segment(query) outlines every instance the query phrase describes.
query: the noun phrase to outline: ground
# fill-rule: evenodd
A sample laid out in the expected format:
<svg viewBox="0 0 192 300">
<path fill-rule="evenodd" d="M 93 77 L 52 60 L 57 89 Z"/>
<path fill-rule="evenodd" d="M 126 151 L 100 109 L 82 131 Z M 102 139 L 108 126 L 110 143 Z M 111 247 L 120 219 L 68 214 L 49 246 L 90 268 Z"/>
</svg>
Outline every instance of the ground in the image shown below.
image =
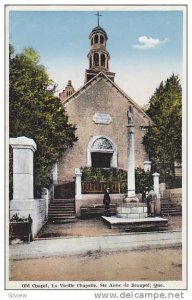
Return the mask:
<svg viewBox="0 0 192 300">
<path fill-rule="evenodd" d="M 176 247 L 174 248 L 152 249 L 128 251 L 108 252 L 97 251 L 93 252 L 89 251 L 83 255 L 69 255 L 62 257 L 54 257 L 19 260 L 10 260 L 10 280 L 19 281 L 102 281 L 167 281 L 172 280 L 176 281 L 182 279 L 182 252 L 180 247 Z"/>
<path fill-rule="evenodd" d="M 112 230 L 107 227 L 100 218 L 95 218 L 91 219 L 85 220 L 78 219 L 78 221 L 74 223 L 62 224 L 51 224 L 47 223 L 41 230 L 38 235 L 38 238 L 49 238 L 58 237 L 91 236 L 109 235 L 119 233 L 126 232 L 119 229 L 114 229 Z M 182 216 L 171 216 L 169 219 L 168 226 L 168 230 L 176 230 L 181 229 L 182 220 Z"/>
<path fill-rule="evenodd" d="M 17 281 L 38 281 L 40 280 L 61 281 L 131 281 L 143 280 L 150 281 L 157 281 L 182 280 L 182 248 L 177 246 L 169 248 L 150 248 L 127 251 L 105 252 L 107 251 L 89 251 L 85 254 L 45 257 L 29 259 L 10 260 L 10 280 Z M 48 224 L 39 232 L 39 238 L 43 238 L 85 236 L 95 236 L 116 234 L 119 229 L 113 230 L 109 229 L 100 219 L 92 219 L 90 220 L 79 220 L 75 223 L 71 224 Z M 169 230 L 180 230 L 182 217 L 178 216 L 169 218 Z M 125 231 L 120 233 L 126 234 Z"/>
</svg>

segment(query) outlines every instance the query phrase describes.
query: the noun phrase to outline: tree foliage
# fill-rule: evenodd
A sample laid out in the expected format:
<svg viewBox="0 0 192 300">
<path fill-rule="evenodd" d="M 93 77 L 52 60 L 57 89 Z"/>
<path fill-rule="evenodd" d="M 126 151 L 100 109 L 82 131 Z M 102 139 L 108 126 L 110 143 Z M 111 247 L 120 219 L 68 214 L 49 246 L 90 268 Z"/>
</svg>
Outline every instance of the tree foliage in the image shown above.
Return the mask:
<svg viewBox="0 0 192 300">
<path fill-rule="evenodd" d="M 150 160 L 153 162 L 153 169 L 160 172 L 163 177 L 166 178 L 167 174 L 174 173 L 174 162 L 176 161 L 181 163 L 182 157 L 182 90 L 178 76 L 173 75 L 164 82 L 161 82 L 160 86 L 156 90 L 150 100 L 150 105 L 146 112 L 150 117 L 152 119 L 153 123 L 144 137 L 143 142 L 149 155 Z"/>
<path fill-rule="evenodd" d="M 73 143 L 78 139 L 75 136 L 75 127 L 71 124 L 65 111 L 58 98 L 54 96 L 56 86 L 50 78 L 44 66 L 40 64 L 39 55 L 33 48 L 27 48 L 20 54 L 15 55 L 13 47 L 10 47 L 9 82 L 9 113 L 10 137 L 26 136 L 35 140 L 37 146 L 37 151 L 35 152 L 34 163 L 35 186 L 47 186 L 50 181 L 50 172 L 53 165 L 68 147 L 72 147 Z"/>
</svg>

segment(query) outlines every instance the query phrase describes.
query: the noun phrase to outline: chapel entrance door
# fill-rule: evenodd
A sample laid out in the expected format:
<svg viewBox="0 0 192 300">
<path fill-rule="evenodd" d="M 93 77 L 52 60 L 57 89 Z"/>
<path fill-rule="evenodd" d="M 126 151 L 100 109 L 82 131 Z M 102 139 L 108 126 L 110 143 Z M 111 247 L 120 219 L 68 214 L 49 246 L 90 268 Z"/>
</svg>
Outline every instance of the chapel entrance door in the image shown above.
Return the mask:
<svg viewBox="0 0 192 300">
<path fill-rule="evenodd" d="M 99 168 L 110 168 L 111 166 L 112 153 L 105 153 L 103 152 L 99 153 L 97 152 L 93 152 L 91 153 L 92 167 Z"/>
<path fill-rule="evenodd" d="M 57 185 L 55 185 L 54 190 L 54 198 L 57 199 L 74 199 L 75 197 L 75 183 L 74 181 L 72 182 L 61 182 Z"/>
</svg>

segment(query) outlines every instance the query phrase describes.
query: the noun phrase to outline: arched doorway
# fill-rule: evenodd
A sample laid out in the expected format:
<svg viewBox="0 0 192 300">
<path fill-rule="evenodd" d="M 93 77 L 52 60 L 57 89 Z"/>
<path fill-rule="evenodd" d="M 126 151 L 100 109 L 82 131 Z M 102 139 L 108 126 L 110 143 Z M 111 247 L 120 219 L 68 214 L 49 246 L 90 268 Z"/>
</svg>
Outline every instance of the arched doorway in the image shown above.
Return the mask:
<svg viewBox="0 0 192 300">
<path fill-rule="evenodd" d="M 105 136 L 94 136 L 90 141 L 87 148 L 87 165 L 90 166 L 98 168 L 106 168 L 117 167 L 117 148 L 114 142 L 109 137 Z"/>
</svg>

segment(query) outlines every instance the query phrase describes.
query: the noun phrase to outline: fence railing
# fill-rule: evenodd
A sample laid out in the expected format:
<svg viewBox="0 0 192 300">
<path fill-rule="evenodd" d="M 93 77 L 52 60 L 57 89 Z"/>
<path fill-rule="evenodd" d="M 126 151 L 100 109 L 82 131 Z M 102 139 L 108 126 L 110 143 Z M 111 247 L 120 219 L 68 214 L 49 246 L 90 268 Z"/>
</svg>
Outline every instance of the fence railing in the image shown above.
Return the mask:
<svg viewBox="0 0 192 300">
<path fill-rule="evenodd" d="M 82 181 L 81 183 L 82 189 L 82 193 L 84 194 L 88 194 L 101 193 L 101 194 L 105 192 L 107 188 L 110 188 L 110 193 L 126 193 L 127 183 L 126 181 L 99 181 L 95 182 L 89 181 Z"/>
</svg>

